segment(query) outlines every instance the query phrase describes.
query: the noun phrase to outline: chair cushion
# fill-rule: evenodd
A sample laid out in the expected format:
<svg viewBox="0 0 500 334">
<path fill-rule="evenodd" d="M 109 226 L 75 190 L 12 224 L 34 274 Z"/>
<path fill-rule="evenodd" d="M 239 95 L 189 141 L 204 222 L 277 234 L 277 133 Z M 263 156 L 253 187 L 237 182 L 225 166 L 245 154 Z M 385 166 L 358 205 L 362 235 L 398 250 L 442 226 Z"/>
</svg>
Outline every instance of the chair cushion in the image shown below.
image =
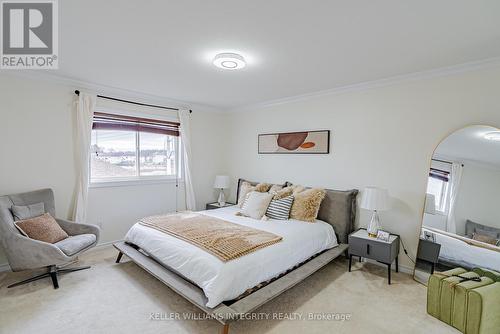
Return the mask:
<svg viewBox="0 0 500 334">
<path fill-rule="evenodd" d="M 33 239 L 49 243 L 55 243 L 67 238 L 68 234 L 62 229 L 56 221 L 48 212 L 40 216 L 15 222 L 15 226 L 26 236 Z"/>
<path fill-rule="evenodd" d="M 18 205 L 12 205 L 11 208 L 12 214 L 14 218 L 15 221 L 28 219 L 40 216 L 44 214 L 45 212 L 45 207 L 43 202 L 39 202 L 41 203 L 37 203 L 24 206 Z"/>
<path fill-rule="evenodd" d="M 54 244 L 56 246 L 63 252 L 68 256 L 72 256 L 91 245 L 96 241 L 96 236 L 93 234 L 83 234 L 79 235 L 71 236 L 65 239 Z"/>
</svg>

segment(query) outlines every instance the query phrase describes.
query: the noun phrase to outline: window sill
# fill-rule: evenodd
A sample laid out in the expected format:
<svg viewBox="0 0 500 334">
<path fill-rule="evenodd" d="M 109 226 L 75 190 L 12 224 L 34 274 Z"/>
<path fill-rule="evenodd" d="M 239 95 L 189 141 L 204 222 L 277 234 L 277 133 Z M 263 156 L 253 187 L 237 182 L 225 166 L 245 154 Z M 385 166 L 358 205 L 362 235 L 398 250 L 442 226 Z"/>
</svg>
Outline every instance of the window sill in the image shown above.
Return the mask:
<svg viewBox="0 0 500 334">
<path fill-rule="evenodd" d="M 141 186 L 147 185 L 166 184 L 176 184 L 176 178 L 152 178 L 150 179 L 134 179 L 124 180 L 102 181 L 94 181 L 89 184 L 89 188 L 105 188 L 118 187 Z M 182 179 L 178 179 L 179 185 L 185 181 Z"/>
</svg>

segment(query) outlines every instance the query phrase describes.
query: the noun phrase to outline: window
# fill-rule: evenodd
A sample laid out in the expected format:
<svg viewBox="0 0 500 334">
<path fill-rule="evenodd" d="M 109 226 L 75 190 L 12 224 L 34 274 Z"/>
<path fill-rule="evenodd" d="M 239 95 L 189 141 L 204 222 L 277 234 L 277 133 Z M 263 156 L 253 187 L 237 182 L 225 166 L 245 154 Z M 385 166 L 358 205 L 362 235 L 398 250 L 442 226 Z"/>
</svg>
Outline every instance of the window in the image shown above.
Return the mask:
<svg viewBox="0 0 500 334">
<path fill-rule="evenodd" d="M 427 188 L 427 193 L 434 195 L 435 199 L 436 207 L 436 211 L 442 214 L 446 214 L 447 210 L 447 203 L 449 180 L 449 172 L 448 172 L 432 168 L 430 169 Z"/>
<path fill-rule="evenodd" d="M 91 183 L 118 181 L 172 179 L 179 177 L 180 156 L 179 123 L 101 113 L 95 113 L 91 141 L 91 156 L 90 167 Z"/>
</svg>

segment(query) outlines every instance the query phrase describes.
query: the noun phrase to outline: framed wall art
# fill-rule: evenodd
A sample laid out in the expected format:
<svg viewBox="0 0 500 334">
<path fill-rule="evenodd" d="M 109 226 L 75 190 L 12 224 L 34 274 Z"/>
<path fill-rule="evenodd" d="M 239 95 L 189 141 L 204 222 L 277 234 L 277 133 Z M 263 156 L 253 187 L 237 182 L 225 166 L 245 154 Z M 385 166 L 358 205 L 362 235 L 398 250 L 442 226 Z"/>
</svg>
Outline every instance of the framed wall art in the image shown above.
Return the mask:
<svg viewBox="0 0 500 334">
<path fill-rule="evenodd" d="M 292 132 L 282 133 L 258 134 L 258 154 L 329 154 L 330 148 L 330 130 L 318 130 L 316 131 L 312 131 Z"/>
</svg>

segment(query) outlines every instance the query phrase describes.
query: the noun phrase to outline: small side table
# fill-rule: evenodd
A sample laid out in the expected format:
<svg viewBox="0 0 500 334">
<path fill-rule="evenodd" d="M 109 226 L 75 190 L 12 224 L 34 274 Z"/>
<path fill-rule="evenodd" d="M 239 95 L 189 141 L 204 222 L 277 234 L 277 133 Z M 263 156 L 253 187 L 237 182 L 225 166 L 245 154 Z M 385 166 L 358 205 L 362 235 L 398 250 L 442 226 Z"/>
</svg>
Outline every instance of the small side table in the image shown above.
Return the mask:
<svg viewBox="0 0 500 334">
<path fill-rule="evenodd" d="M 431 274 L 434 274 L 435 266 L 438 262 L 441 245 L 432 241 L 420 238 L 417 255 L 417 259 L 425 261 L 432 265 L 431 270 Z"/>
<path fill-rule="evenodd" d="M 209 210 L 218 209 L 223 207 L 227 207 L 235 205 L 234 203 L 226 202 L 224 206 L 220 206 L 218 202 L 213 202 L 215 203 L 210 203 L 206 204 L 206 210 Z"/>
<path fill-rule="evenodd" d="M 386 264 L 388 268 L 388 284 L 391 284 L 391 265 L 395 260 L 395 268 L 398 273 L 398 258 L 400 246 L 400 240 L 399 236 L 391 234 L 388 242 L 377 239 L 369 236 L 367 231 L 364 229 L 359 229 L 349 235 L 349 272 L 351 271 L 352 261 L 352 257 L 355 256 L 367 258 Z"/>
</svg>

